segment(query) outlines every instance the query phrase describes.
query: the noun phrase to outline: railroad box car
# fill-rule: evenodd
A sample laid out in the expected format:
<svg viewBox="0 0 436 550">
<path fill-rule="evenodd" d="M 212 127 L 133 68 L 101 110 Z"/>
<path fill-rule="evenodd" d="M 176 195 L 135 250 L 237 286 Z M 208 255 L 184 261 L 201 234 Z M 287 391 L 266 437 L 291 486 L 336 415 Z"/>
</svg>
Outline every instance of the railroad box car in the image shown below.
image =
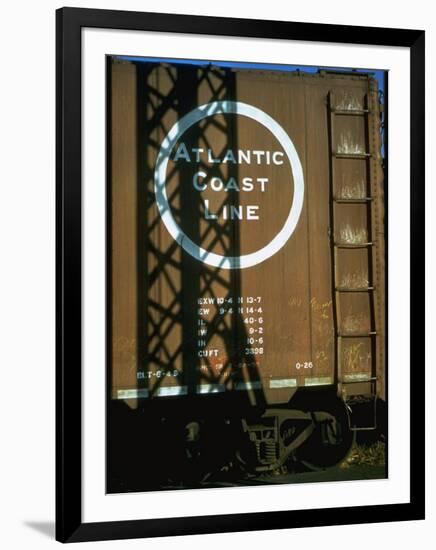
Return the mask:
<svg viewBox="0 0 436 550">
<path fill-rule="evenodd" d="M 231 441 L 240 463 L 255 470 L 271 470 L 295 456 L 314 466 L 330 466 L 345 457 L 355 430 L 376 428 L 376 399 L 385 400 L 386 299 L 385 292 L 385 212 L 381 125 L 382 110 L 376 81 L 369 73 L 321 71 L 313 73 L 223 68 L 209 64 L 201 65 L 130 62 L 112 57 L 108 63 L 108 243 L 108 311 L 109 407 L 115 411 L 122 405 L 140 415 L 144 432 L 159 434 L 174 415 L 179 420 L 184 434 L 173 439 L 188 447 L 200 439 L 211 442 L 215 423 L 232 424 L 234 437 L 222 436 L 220 447 Z"/>
</svg>

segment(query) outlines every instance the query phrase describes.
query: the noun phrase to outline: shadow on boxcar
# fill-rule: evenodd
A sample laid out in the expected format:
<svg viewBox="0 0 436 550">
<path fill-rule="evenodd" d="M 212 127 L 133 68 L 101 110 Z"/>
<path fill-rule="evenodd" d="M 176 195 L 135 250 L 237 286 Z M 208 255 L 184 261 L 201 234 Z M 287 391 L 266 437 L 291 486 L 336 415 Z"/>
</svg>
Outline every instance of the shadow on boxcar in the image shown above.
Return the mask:
<svg viewBox="0 0 436 550">
<path fill-rule="evenodd" d="M 200 360 L 197 353 L 198 328 L 197 300 L 202 297 L 216 298 L 216 288 L 223 297 L 241 296 L 240 269 L 224 270 L 198 261 L 183 251 L 175 239 L 160 239 L 162 223 L 156 204 L 154 185 L 155 160 L 161 147 L 163 138 L 171 128 L 171 112 L 179 119 L 199 105 L 199 89 L 203 89 L 202 103 L 235 99 L 235 76 L 231 71 L 209 66 L 167 66 L 137 63 L 138 171 L 137 231 L 138 329 L 137 341 L 138 369 L 147 372 L 177 368 L 177 377 L 187 389 L 185 395 L 165 397 L 165 377 L 138 379 L 138 388 L 147 388 L 150 398 L 141 400 L 137 409 L 132 409 L 123 402 L 111 401 L 108 437 L 108 487 L 110 492 L 159 489 L 168 486 L 193 486 L 225 470 L 227 477 L 240 474 L 235 467 L 234 455 L 241 438 L 241 416 L 253 414 L 253 396 L 243 392 L 198 395 Z M 226 255 L 238 256 L 240 252 L 238 226 L 230 221 L 220 224 L 212 219 L 206 230 L 200 228 L 200 199 L 183 182 L 192 181 L 194 171 L 207 168 L 210 175 L 222 178 L 238 177 L 236 164 L 205 166 L 201 162 L 176 164 L 168 169 L 169 197 L 173 216 L 192 240 L 201 246 L 207 240 L 209 250 L 219 243 Z M 208 337 L 219 335 L 227 358 L 221 371 L 216 372 L 213 361 L 207 357 L 201 359 L 201 382 L 212 385 L 236 382 L 241 371 L 233 366 L 245 362 L 243 354 L 238 352 L 238 342 L 246 342 L 247 335 L 242 316 L 235 312 L 228 320 L 216 310 L 213 318 L 208 320 Z M 226 116 L 217 121 L 215 117 L 209 117 L 192 129 L 184 140 L 188 146 L 210 148 L 207 129 L 221 133 L 222 150 L 234 149 L 238 139 L 234 116 Z M 238 193 L 230 190 L 222 203 L 238 204 Z M 256 392 L 255 408 L 263 409 L 266 400 L 261 390 Z M 250 366 L 250 382 L 261 381 L 257 369 Z M 165 297 L 161 289 L 163 281 L 165 285 Z"/>
<path fill-rule="evenodd" d="M 204 346 L 211 345 L 211 338 L 219 337 L 226 358 L 219 372 L 211 358 L 198 356 L 198 298 L 236 297 L 241 295 L 241 270 L 212 267 L 193 258 L 171 237 L 163 226 L 154 191 L 155 163 L 164 138 L 174 123 L 202 103 L 236 99 L 235 73 L 217 67 L 137 63 L 136 67 L 137 81 L 138 162 L 137 217 L 137 278 L 138 282 L 137 341 L 138 375 L 138 389 L 148 392 L 148 397 L 140 400 L 137 409 L 130 408 L 124 401 L 110 401 L 108 427 L 108 492 L 140 491 L 201 486 L 223 477 L 241 482 L 243 475 L 240 468 L 265 473 L 295 465 L 297 461 L 315 470 L 335 466 L 345 457 L 353 442 L 355 431 L 350 429 L 346 403 L 337 397 L 337 386 L 321 388 L 309 387 L 297 392 L 291 401 L 267 409 L 259 372 L 254 364 L 249 368 L 238 346 L 247 340 L 243 319 L 237 311 L 231 316 L 219 314 L 218 308 L 208 320 Z M 211 219 L 205 228 L 200 222 L 201 207 L 199 197 L 189 191 L 194 172 L 202 169 L 221 179 L 238 178 L 236 164 L 204 166 L 200 160 L 196 163 L 170 163 L 167 172 L 167 191 L 173 217 L 196 244 L 211 249 L 218 244 L 226 255 L 238 256 L 240 252 L 238 225 L 228 221 L 221 224 Z M 188 148 L 214 149 L 215 156 L 220 156 L 226 149 L 237 149 L 238 137 L 234 116 L 206 118 L 187 132 L 183 139 Z M 241 377 L 241 370 L 235 364 L 243 368 L 251 383 L 259 387 L 258 391 L 197 392 L 199 383 L 212 388 L 221 384 L 230 390 Z M 377 403 L 378 429 L 373 432 L 362 432 L 357 435 L 365 446 L 385 432 L 386 412 L 382 402 Z M 220 135 L 221 152 L 212 148 L 208 130 Z M 231 190 L 225 198 L 238 206 L 238 194 Z M 169 369 L 173 378 L 168 380 Z"/>
</svg>

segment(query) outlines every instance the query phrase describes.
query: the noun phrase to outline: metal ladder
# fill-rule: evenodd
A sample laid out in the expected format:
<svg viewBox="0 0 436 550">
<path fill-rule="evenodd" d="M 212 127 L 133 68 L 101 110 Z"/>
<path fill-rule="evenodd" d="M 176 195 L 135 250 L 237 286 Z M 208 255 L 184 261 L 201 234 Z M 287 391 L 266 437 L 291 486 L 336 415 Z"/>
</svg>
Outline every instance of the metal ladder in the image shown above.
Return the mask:
<svg viewBox="0 0 436 550">
<path fill-rule="evenodd" d="M 373 240 L 372 221 L 373 213 L 372 208 L 373 198 L 371 194 L 371 172 L 369 164 L 374 152 L 370 150 L 357 153 L 345 153 L 336 151 L 335 128 L 335 117 L 356 116 L 364 118 L 364 136 L 365 150 L 370 143 L 369 136 L 369 121 L 368 94 L 364 95 L 363 109 L 338 109 L 334 101 L 334 94 L 330 90 L 327 100 L 329 128 L 330 167 L 330 237 L 332 261 L 333 312 L 335 336 L 334 343 L 336 380 L 338 388 L 338 394 L 344 401 L 347 407 L 349 424 L 350 429 L 354 431 L 373 430 L 377 428 L 376 409 L 377 392 L 376 387 L 377 380 L 376 359 L 377 347 L 376 340 L 378 336 L 375 319 L 374 282 L 373 266 L 372 251 L 377 243 Z M 368 398 L 372 403 L 372 421 L 365 425 L 355 426 L 353 419 L 353 408 L 356 402 L 347 395 L 347 387 L 357 382 L 344 379 L 342 364 L 343 340 L 351 338 L 356 339 L 371 338 L 371 375 L 366 379 L 358 382 L 370 382 L 370 393 Z M 367 242 L 353 244 L 341 242 L 337 236 L 335 229 L 335 211 L 338 204 L 348 205 L 353 204 L 367 204 Z M 368 286 L 355 288 L 342 286 L 338 280 L 338 252 L 340 248 L 347 249 L 368 248 Z M 342 159 L 352 159 L 368 163 L 366 174 L 366 196 L 362 198 L 344 198 L 336 195 L 336 191 L 339 187 L 336 183 L 336 163 Z M 341 304 L 340 297 L 342 293 L 356 294 L 367 293 L 369 298 L 370 324 L 370 331 L 362 333 L 347 333 L 341 331 Z"/>
</svg>

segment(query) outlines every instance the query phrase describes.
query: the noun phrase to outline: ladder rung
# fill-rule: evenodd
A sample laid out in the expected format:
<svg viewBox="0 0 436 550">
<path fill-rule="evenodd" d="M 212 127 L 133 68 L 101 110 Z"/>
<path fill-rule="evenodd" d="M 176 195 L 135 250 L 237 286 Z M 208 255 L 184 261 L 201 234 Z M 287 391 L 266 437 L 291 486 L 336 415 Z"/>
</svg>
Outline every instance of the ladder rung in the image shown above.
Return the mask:
<svg viewBox="0 0 436 550">
<path fill-rule="evenodd" d="M 356 293 L 374 291 L 376 287 L 370 286 L 366 287 L 355 288 L 349 287 L 337 287 L 334 289 L 338 292 L 342 292 L 347 293 L 347 292 Z"/>
<path fill-rule="evenodd" d="M 375 331 L 371 331 L 367 333 L 337 333 L 337 337 L 346 338 L 361 338 L 377 336 L 377 332 Z"/>
<path fill-rule="evenodd" d="M 361 243 L 351 244 L 353 243 L 345 243 L 335 242 L 334 245 L 335 246 L 339 248 L 365 248 L 373 246 L 375 246 L 375 243 L 371 242 Z"/>
<path fill-rule="evenodd" d="M 355 203 L 359 204 L 362 203 L 366 203 L 372 201 L 373 199 L 372 197 L 358 198 L 340 198 L 334 197 L 333 200 L 338 203 Z"/>
<path fill-rule="evenodd" d="M 371 112 L 367 109 L 341 109 L 331 108 L 331 112 L 337 115 L 354 116 L 364 115 Z"/>
<path fill-rule="evenodd" d="M 372 156 L 371 153 L 344 153 L 332 152 L 333 156 L 340 159 L 366 159 Z"/>
</svg>

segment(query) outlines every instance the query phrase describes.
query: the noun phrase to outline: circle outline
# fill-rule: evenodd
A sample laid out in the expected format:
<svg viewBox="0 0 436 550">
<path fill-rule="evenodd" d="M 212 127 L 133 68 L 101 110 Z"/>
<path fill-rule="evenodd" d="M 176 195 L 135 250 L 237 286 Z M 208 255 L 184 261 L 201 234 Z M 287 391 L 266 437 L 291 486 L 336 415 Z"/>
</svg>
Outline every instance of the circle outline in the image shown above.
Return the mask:
<svg viewBox="0 0 436 550">
<path fill-rule="evenodd" d="M 304 180 L 302 167 L 298 154 L 292 141 L 283 128 L 269 115 L 257 107 L 242 102 L 228 101 L 215 101 L 198 107 L 189 112 L 174 124 L 163 140 L 156 161 L 154 176 L 154 188 L 158 209 L 165 226 L 176 242 L 188 253 L 196 259 L 211 266 L 226 269 L 241 269 L 254 266 L 264 261 L 279 251 L 287 242 L 296 228 L 302 210 L 304 199 Z M 192 241 L 181 229 L 172 215 L 166 192 L 166 177 L 167 167 L 170 155 L 176 143 L 185 132 L 193 125 L 203 119 L 218 114 L 233 114 L 245 116 L 258 122 L 269 130 L 276 138 L 283 148 L 289 160 L 294 181 L 294 194 L 292 204 L 287 218 L 281 229 L 269 243 L 257 251 L 239 256 L 225 256 L 207 251 Z"/>
</svg>

